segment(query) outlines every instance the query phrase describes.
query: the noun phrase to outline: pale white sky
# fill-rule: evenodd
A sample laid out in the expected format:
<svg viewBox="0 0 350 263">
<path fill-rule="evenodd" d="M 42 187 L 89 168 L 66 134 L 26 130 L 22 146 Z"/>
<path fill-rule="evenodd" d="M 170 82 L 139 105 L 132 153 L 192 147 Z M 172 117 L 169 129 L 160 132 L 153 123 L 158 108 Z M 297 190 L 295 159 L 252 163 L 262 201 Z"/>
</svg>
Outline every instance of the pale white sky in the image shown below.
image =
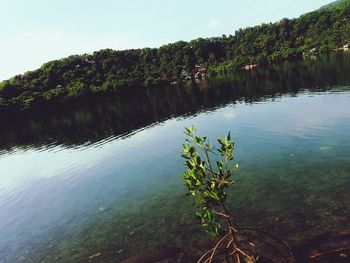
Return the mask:
<svg viewBox="0 0 350 263">
<path fill-rule="evenodd" d="M 314 0 L 310 1 L 300 0 L 247 0 L 243 1 L 223 0 L 210 1 L 206 0 L 194 0 L 190 1 L 180 0 L 173 1 L 167 0 L 130 0 L 126 1 L 116 0 L 101 0 L 97 1 L 87 0 L 48 0 L 0 0 L 0 81 L 29 70 L 33 70 L 51 60 L 75 54 L 89 53 L 104 48 L 123 49 L 145 47 L 155 47 L 180 40 L 189 40 L 201 37 L 207 37 L 233 34 L 236 29 L 259 24 L 263 22 L 274 22 L 284 17 L 293 18 L 307 12 L 312 11 L 332 1 L 328 0 Z"/>
</svg>

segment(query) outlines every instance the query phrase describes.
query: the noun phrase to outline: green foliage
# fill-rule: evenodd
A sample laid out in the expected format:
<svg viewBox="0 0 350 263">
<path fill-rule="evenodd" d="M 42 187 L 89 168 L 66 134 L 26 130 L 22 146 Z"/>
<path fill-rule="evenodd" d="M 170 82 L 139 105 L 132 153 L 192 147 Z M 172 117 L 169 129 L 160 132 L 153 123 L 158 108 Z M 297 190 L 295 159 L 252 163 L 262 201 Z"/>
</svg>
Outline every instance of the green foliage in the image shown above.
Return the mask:
<svg viewBox="0 0 350 263">
<path fill-rule="evenodd" d="M 116 93 L 122 89 L 137 86 L 147 87 L 170 82 L 179 78 L 182 70 L 192 72 L 196 64 L 200 64 L 208 68 L 210 73 L 215 73 L 238 69 L 248 63 L 261 64 L 299 56 L 304 52 L 315 48 L 319 52 L 327 52 L 350 41 L 350 0 L 342 0 L 333 4 L 302 16 L 296 19 L 289 19 L 285 18 L 278 22 L 237 30 L 234 35 L 208 38 L 200 38 L 187 42 L 181 41 L 158 48 L 149 48 L 118 51 L 107 49 L 98 51 L 91 54 L 76 55 L 46 63 L 37 70 L 13 77 L 9 80 L 0 83 L 0 96 L 3 105 L 13 105 L 18 108 L 28 107 L 32 104 L 38 102 L 74 100 L 91 95 Z M 29 97 L 24 101 L 21 96 Z"/>
<path fill-rule="evenodd" d="M 84 94 L 85 90 L 84 84 L 78 81 L 74 82 L 68 86 L 68 97 L 71 97 L 76 98 Z"/>
<path fill-rule="evenodd" d="M 225 205 L 227 195 L 225 191 L 233 182 L 231 178 L 233 174 L 233 167 L 232 163 L 234 159 L 234 143 L 229 132 L 226 137 L 217 139 L 218 145 L 218 149 L 211 145 L 206 137 L 202 137 L 195 135 L 195 127 L 184 128 L 187 138 L 183 148 L 182 156 L 186 161 L 187 171 L 182 175 L 188 190 L 188 195 L 194 199 L 193 205 L 197 208 L 196 216 L 201 224 L 210 236 L 216 237 L 222 234 L 222 237 L 217 239 L 218 240 L 214 247 L 202 255 L 198 262 L 213 262 L 213 258 L 223 257 L 221 262 L 233 262 L 238 263 L 242 262 L 253 263 L 257 263 L 259 258 L 256 254 L 255 245 L 249 241 L 248 237 L 240 233 L 234 226 L 232 217 Z M 214 166 L 212 155 L 216 156 Z M 238 168 L 237 163 L 235 168 Z"/>
<path fill-rule="evenodd" d="M 221 227 L 220 223 L 216 219 L 215 211 L 219 208 L 223 207 L 226 197 L 225 189 L 233 182 L 231 178 L 232 174 L 231 163 L 234 159 L 233 151 L 234 149 L 234 143 L 231 139 L 230 133 L 224 138 L 217 139 L 220 148 L 216 149 L 208 142 L 207 137 L 202 137 L 196 136 L 194 127 L 185 128 L 185 133 L 188 137 L 183 145 L 183 151 L 182 156 L 186 161 L 187 171 L 182 175 L 188 190 L 188 195 L 194 199 L 194 206 L 198 209 L 196 215 L 202 225 L 210 235 L 217 236 Z M 214 166 L 212 163 L 211 155 L 214 154 L 218 157 Z"/>
<path fill-rule="evenodd" d="M 43 93 L 43 98 L 46 100 L 60 99 L 66 95 L 66 90 L 63 88 L 53 88 L 55 89 L 51 89 Z"/>
</svg>

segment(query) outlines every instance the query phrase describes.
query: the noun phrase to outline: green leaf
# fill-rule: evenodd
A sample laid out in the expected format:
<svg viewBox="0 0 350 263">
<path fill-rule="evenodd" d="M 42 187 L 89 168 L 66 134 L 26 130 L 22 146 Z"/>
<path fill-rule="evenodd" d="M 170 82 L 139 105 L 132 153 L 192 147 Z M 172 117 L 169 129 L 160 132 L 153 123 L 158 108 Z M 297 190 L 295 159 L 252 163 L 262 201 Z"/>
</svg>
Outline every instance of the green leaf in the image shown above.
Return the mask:
<svg viewBox="0 0 350 263">
<path fill-rule="evenodd" d="M 193 166 L 191 161 L 189 159 L 188 161 L 187 159 L 186 164 L 189 169 L 193 169 L 194 166 Z"/>
<path fill-rule="evenodd" d="M 200 219 L 204 218 L 203 217 L 201 213 L 197 211 L 198 212 L 195 212 L 196 217 Z"/>
<path fill-rule="evenodd" d="M 196 163 L 199 165 L 203 164 L 202 163 L 201 159 L 199 155 L 197 155 L 196 158 Z"/>
<path fill-rule="evenodd" d="M 208 234 L 213 237 L 216 237 L 218 235 L 213 231 L 207 231 Z"/>
<path fill-rule="evenodd" d="M 195 140 L 197 144 L 201 144 L 202 140 L 200 137 L 196 136 L 195 139 Z"/>
</svg>

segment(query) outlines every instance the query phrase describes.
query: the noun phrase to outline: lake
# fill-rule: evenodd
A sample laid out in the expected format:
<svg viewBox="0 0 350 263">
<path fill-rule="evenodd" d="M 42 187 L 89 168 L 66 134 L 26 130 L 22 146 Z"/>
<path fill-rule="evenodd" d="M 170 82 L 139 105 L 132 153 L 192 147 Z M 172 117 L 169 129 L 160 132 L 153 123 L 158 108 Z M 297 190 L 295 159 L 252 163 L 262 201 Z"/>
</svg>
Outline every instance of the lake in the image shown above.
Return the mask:
<svg viewBox="0 0 350 263">
<path fill-rule="evenodd" d="M 332 233 L 346 229 L 350 222 L 350 53 L 334 53 L 307 60 L 288 62 L 214 77 L 204 82 L 178 86 L 143 89 L 123 93 L 113 98 L 31 114 L 1 115 L 0 146 L 0 262 L 115 262 L 151 249 L 174 246 L 184 249 L 200 250 L 211 240 L 197 224 L 191 202 L 185 195 L 186 190 L 180 176 L 185 169 L 181 155 L 182 144 L 185 139 L 183 131 L 186 126 L 195 125 L 200 135 L 206 135 L 212 141 L 230 131 L 236 144 L 235 157 L 240 167 L 235 176 L 235 183 L 230 189 L 228 202 L 238 225 L 266 231 L 296 247 L 321 234 Z"/>
</svg>

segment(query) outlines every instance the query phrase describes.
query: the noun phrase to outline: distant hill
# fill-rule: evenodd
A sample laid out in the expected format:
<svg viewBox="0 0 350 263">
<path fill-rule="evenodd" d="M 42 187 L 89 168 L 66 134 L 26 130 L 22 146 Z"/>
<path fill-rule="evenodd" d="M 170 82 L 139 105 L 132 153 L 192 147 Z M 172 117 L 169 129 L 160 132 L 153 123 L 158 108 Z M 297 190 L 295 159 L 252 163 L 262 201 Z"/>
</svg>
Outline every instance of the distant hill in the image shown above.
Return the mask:
<svg viewBox="0 0 350 263">
<path fill-rule="evenodd" d="M 120 51 L 109 49 L 97 51 L 91 54 L 76 55 L 46 63 L 36 70 L 19 75 L 0 83 L 0 108 L 19 110 L 35 107 L 42 108 L 46 105 L 60 104 L 69 101 L 80 101 L 86 98 L 95 98 L 99 96 L 117 93 L 124 89 L 129 89 L 136 86 L 146 87 L 165 84 L 180 78 L 183 70 L 192 76 L 195 65 L 199 64 L 207 68 L 210 73 L 214 73 L 239 69 L 246 64 L 264 64 L 299 56 L 304 52 L 312 51 L 317 52 L 327 52 L 339 47 L 350 41 L 350 0 L 340 0 L 318 10 L 303 15 L 295 19 L 289 19 L 285 18 L 275 23 L 270 23 L 238 30 L 232 35 L 227 36 L 197 39 L 187 42 L 181 41 L 156 48 L 135 49 Z"/>
<path fill-rule="evenodd" d="M 336 1 L 335 1 L 331 3 L 321 7 L 320 9 L 335 8 L 342 8 L 342 5 L 345 5 L 349 3 L 349 0 L 338 0 Z"/>
</svg>

